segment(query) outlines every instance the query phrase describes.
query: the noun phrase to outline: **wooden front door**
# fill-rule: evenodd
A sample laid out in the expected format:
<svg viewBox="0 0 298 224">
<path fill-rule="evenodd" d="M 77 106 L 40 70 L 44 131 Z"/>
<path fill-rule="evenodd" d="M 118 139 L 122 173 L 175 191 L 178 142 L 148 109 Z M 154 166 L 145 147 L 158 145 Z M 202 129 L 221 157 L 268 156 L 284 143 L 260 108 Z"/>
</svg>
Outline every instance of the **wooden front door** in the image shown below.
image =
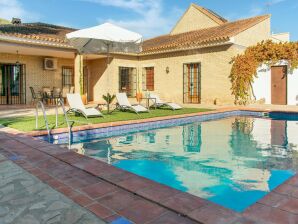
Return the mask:
<svg viewBox="0 0 298 224">
<path fill-rule="evenodd" d="M 287 67 L 285 66 L 275 66 L 271 68 L 271 104 L 282 105 L 287 105 Z"/>
</svg>

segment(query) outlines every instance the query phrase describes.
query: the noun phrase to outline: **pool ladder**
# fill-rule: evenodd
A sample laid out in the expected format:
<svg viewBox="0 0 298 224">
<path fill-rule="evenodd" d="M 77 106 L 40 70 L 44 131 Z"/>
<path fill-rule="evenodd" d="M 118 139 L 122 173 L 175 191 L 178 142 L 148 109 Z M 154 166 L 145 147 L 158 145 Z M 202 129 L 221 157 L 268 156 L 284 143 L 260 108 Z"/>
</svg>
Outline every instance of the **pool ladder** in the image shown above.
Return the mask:
<svg viewBox="0 0 298 224">
<path fill-rule="evenodd" d="M 65 120 L 68 128 L 68 132 L 69 144 L 70 145 L 72 137 L 72 134 L 71 129 L 74 122 L 75 121 L 71 121 L 73 123 L 71 124 L 70 124 L 70 120 L 68 119 L 67 112 L 65 109 L 64 103 L 62 99 L 57 99 L 59 100 L 55 101 L 56 105 L 55 106 L 55 113 L 56 117 L 55 122 L 55 126 L 57 129 L 58 125 L 58 110 L 59 106 L 61 106 L 63 111 L 64 117 Z M 45 124 L 47 130 L 49 142 L 51 139 L 51 130 L 49 127 L 49 125 L 46 113 L 45 107 L 42 101 L 38 101 L 36 105 L 36 111 L 35 115 L 36 119 L 36 129 L 38 129 L 38 111 L 39 107 L 40 107 L 42 111 Z"/>
</svg>

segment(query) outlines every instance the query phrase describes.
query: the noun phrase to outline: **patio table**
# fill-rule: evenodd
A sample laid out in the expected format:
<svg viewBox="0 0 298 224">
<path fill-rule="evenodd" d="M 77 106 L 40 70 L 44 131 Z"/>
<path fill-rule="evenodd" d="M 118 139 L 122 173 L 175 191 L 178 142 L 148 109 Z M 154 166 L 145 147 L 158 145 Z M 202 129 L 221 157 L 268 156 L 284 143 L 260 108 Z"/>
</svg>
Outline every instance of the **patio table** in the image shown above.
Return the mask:
<svg viewBox="0 0 298 224">
<path fill-rule="evenodd" d="M 156 109 L 156 98 L 148 97 L 142 97 L 141 100 L 146 100 L 146 107 L 149 111 L 150 109 L 150 100 L 154 101 L 154 109 Z"/>
<path fill-rule="evenodd" d="M 62 98 L 62 94 L 61 90 L 60 92 L 55 92 L 54 94 L 54 90 L 49 89 L 45 88 L 44 90 L 39 91 L 42 96 L 42 100 L 48 104 L 49 104 L 49 102 L 53 104 L 55 102 L 57 102 L 57 100 Z"/>
</svg>

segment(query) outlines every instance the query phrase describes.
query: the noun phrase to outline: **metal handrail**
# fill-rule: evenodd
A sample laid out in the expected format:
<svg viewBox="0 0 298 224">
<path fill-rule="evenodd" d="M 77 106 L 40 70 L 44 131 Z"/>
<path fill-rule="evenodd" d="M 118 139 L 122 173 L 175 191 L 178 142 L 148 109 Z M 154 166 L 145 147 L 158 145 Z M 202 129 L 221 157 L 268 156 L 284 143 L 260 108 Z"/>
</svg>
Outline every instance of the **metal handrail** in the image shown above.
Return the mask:
<svg viewBox="0 0 298 224">
<path fill-rule="evenodd" d="M 74 123 L 74 121 L 71 121 L 68 119 L 67 112 L 65 109 L 64 103 L 62 99 L 60 98 L 56 101 L 55 112 L 56 115 L 55 124 L 56 129 L 58 126 L 58 109 L 59 105 L 62 107 L 64 118 L 66 122 L 68 129 L 69 144 L 69 148 L 70 148 L 72 141 L 72 131 L 71 133 L 72 126 Z M 44 105 L 42 101 L 38 101 L 36 104 L 36 129 L 38 129 L 38 112 L 39 104 L 43 113 L 43 117 L 45 122 L 45 124 L 48 134 L 48 138 L 50 141 L 51 137 L 51 131 L 49 127 L 49 126 L 45 109 Z M 72 122 L 72 124 L 69 123 Z"/>
<path fill-rule="evenodd" d="M 71 128 L 72 130 L 72 126 L 74 123 L 74 121 L 71 121 L 68 119 L 67 112 L 65 109 L 64 103 L 62 99 L 60 97 L 58 100 L 57 98 L 55 110 L 56 116 L 56 129 L 58 126 L 58 109 L 59 105 L 62 107 L 64 118 L 66 122 L 68 129 L 68 136 L 69 142 L 68 140 L 69 145 L 69 149 L 70 149 L 72 141 L 72 133 Z M 72 124 L 69 123 L 72 122 Z"/>
<path fill-rule="evenodd" d="M 38 129 L 38 109 L 40 104 L 40 107 L 43 113 L 43 116 L 45 123 L 48 134 L 48 138 L 50 139 L 50 129 L 48 123 L 47 117 L 44 105 L 42 101 L 38 101 L 36 104 L 36 129 Z"/>
</svg>

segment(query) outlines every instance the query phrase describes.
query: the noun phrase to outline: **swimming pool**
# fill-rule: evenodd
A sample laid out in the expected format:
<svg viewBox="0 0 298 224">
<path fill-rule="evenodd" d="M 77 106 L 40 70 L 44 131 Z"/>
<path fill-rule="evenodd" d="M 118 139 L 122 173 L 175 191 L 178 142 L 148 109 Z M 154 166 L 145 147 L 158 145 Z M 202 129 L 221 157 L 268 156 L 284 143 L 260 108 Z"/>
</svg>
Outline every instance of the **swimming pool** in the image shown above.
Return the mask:
<svg viewBox="0 0 298 224">
<path fill-rule="evenodd" d="M 124 127 L 104 132 L 87 134 L 81 133 L 74 137 L 73 149 L 87 156 L 103 160 L 117 167 L 155 181 L 209 200 L 230 209 L 241 212 L 259 200 L 279 185 L 294 175 L 298 166 L 298 140 L 297 133 L 298 129 L 297 118 L 289 115 L 281 114 L 274 114 L 269 118 L 264 118 L 261 113 L 246 112 L 248 113 L 237 113 L 203 119 L 198 117 L 177 120 L 163 123 L 134 126 L 128 129 Z M 64 144 L 63 138 L 54 142 L 57 144 Z"/>
</svg>

